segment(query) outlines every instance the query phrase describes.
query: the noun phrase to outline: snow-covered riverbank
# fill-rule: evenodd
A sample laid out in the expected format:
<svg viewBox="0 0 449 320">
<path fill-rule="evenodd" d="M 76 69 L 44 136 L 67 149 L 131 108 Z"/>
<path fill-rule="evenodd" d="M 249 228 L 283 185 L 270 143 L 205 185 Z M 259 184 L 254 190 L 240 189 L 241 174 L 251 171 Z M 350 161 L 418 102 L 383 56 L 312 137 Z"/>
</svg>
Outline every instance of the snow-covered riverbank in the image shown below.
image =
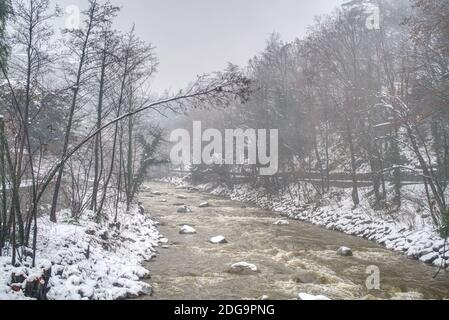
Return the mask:
<svg viewBox="0 0 449 320">
<path fill-rule="evenodd" d="M 44 282 L 43 277 L 46 271 L 51 269 L 51 277 L 49 283 L 48 299 L 57 300 L 111 300 L 129 298 L 151 293 L 151 287 L 141 280 L 149 276 L 148 270 L 143 267 L 142 263 L 153 258 L 161 236 L 156 228 L 156 224 L 142 208 L 135 204 L 128 214 L 123 210 L 119 210 L 118 222 L 114 223 L 114 212 L 109 213 L 109 222 L 98 224 L 93 222 L 93 217 L 88 215 L 76 222 L 70 219 L 68 212 L 60 213 L 60 223 L 52 223 L 45 217 L 38 220 L 38 247 L 36 268 L 31 268 L 32 261 L 31 257 L 22 258 L 22 266 L 14 267 L 10 264 L 11 258 L 7 256 L 0 257 L 0 299 L 27 299 L 24 292 L 27 282 L 39 281 Z"/>
<path fill-rule="evenodd" d="M 254 204 L 262 208 L 271 210 L 289 218 L 311 223 L 332 230 L 340 231 L 348 234 L 363 237 L 386 247 L 387 249 L 403 253 L 412 259 L 417 259 L 432 266 L 448 268 L 449 264 L 449 246 L 432 227 L 429 215 L 417 213 L 423 209 L 414 201 L 404 201 L 402 208 L 399 212 L 401 216 L 394 216 L 384 210 L 376 211 L 372 209 L 369 203 L 369 188 L 360 190 L 363 194 L 360 206 L 354 210 L 350 191 L 343 189 L 336 189 L 322 197 L 312 197 L 314 201 L 307 201 L 304 196 L 298 201 L 298 190 L 293 186 L 289 192 L 284 192 L 277 196 L 270 196 L 262 189 L 255 189 L 246 184 L 235 186 L 231 188 L 211 183 L 193 186 L 189 184 L 186 180 L 174 177 L 163 180 L 182 187 L 194 187 L 204 192 L 208 192 L 214 195 L 227 197 L 233 200 Z M 415 194 L 419 199 L 420 188 L 416 186 L 407 186 L 405 191 L 410 194 Z"/>
</svg>

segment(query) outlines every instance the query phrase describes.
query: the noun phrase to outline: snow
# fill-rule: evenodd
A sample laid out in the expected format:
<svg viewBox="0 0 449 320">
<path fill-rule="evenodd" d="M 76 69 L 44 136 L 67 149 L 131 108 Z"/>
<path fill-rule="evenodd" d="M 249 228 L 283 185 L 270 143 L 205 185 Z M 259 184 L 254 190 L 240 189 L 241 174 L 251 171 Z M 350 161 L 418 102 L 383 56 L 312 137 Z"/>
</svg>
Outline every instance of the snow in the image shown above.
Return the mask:
<svg viewBox="0 0 449 320">
<path fill-rule="evenodd" d="M 258 271 L 258 269 L 256 265 L 245 262 L 237 262 L 239 263 L 232 264 L 231 267 L 230 272 L 233 273 L 241 274 L 252 273 L 257 273 Z"/>
<path fill-rule="evenodd" d="M 156 228 L 156 223 L 136 205 L 126 214 L 124 208 L 120 208 L 118 224 L 113 224 L 109 221 L 99 224 L 92 222 L 92 211 L 79 221 L 72 221 L 68 212 L 61 212 L 58 216 L 61 222 L 52 224 L 46 217 L 39 218 L 38 222 L 37 267 L 31 268 L 31 257 L 26 259 L 21 267 L 13 268 L 10 263 L 11 257 L 0 257 L 0 299 L 27 299 L 23 292 L 25 282 L 41 278 L 43 270 L 51 270 L 50 289 L 47 296 L 51 300 L 112 300 L 129 298 L 151 293 L 151 286 L 140 280 L 149 276 L 149 271 L 142 266 L 144 262 L 152 259 L 155 255 L 155 249 L 163 239 Z M 26 280 L 15 288 L 18 292 L 14 291 L 11 287 L 11 277 L 13 273 L 22 275 Z"/>
<path fill-rule="evenodd" d="M 204 203 L 200 203 L 199 208 L 205 208 L 210 207 L 210 204 L 207 202 L 202 202 Z"/>
<path fill-rule="evenodd" d="M 227 243 L 227 241 L 225 237 L 223 236 L 215 236 L 217 237 L 212 237 L 210 240 L 211 243 L 214 244 L 222 244 Z"/>
<path fill-rule="evenodd" d="M 338 255 L 346 257 L 351 256 L 353 255 L 352 250 L 350 248 L 346 247 L 340 247 L 337 252 Z"/>
<path fill-rule="evenodd" d="M 275 222 L 274 221 L 274 225 L 283 226 L 288 225 L 291 223 L 287 220 L 279 220 Z"/>
<path fill-rule="evenodd" d="M 185 234 L 187 235 L 192 234 L 196 234 L 196 230 L 192 227 L 187 225 L 183 225 L 185 226 L 182 226 L 179 232 L 181 234 Z"/>
<path fill-rule="evenodd" d="M 305 293 L 299 293 L 299 299 L 305 301 L 314 301 L 318 300 L 320 301 L 331 300 L 331 299 L 323 295 L 318 295 L 316 296 Z"/>
</svg>

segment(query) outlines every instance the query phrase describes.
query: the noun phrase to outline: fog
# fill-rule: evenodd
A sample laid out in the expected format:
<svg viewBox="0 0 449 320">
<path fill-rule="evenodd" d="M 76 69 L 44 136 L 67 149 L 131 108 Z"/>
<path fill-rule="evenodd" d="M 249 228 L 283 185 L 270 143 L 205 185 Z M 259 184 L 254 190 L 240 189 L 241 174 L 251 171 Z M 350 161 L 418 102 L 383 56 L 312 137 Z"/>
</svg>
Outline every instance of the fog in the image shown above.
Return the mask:
<svg viewBox="0 0 449 320">
<path fill-rule="evenodd" d="M 157 48 L 157 53 L 160 60 L 159 72 L 154 79 L 153 90 L 159 92 L 169 89 L 176 90 L 182 88 L 198 74 L 221 70 L 226 66 L 228 61 L 242 66 L 253 56 L 263 50 L 267 39 L 272 32 L 278 32 L 286 42 L 305 35 L 308 25 L 312 24 L 316 16 L 329 13 L 344 0 L 247 0 L 243 1 L 235 0 L 220 1 L 216 0 L 168 0 L 164 1 L 150 0 L 114 0 L 111 2 L 123 8 L 115 27 L 123 31 L 131 29 L 134 23 L 137 33 L 141 38 L 154 44 Z M 69 5 L 77 5 L 85 9 L 88 0 L 55 0 L 63 9 Z M 64 25 L 64 19 L 60 19 L 60 27 Z"/>
</svg>

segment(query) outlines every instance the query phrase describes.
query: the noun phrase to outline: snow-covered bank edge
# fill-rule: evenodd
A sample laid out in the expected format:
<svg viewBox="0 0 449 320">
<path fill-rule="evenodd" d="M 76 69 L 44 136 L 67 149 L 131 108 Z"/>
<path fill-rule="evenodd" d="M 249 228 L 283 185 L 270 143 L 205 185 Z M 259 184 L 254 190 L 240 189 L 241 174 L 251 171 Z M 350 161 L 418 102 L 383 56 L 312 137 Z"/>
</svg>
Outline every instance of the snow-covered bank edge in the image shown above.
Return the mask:
<svg viewBox="0 0 449 320">
<path fill-rule="evenodd" d="M 156 228 L 157 224 L 141 206 L 135 204 L 128 213 L 120 206 L 117 223 L 114 223 L 115 208 L 108 213 L 109 221 L 99 224 L 94 222 L 93 211 L 78 221 L 71 220 L 68 212 L 60 212 L 60 223 L 52 223 L 45 217 L 38 219 L 38 247 L 36 267 L 31 269 L 32 261 L 30 256 L 22 259 L 21 265 L 15 267 L 11 265 L 11 258 L 7 256 L 0 257 L 0 300 L 27 299 L 25 292 L 28 283 L 33 282 L 44 284 L 45 273 L 51 272 L 51 277 L 48 283 L 48 291 L 47 298 L 53 300 L 112 300 L 132 298 L 151 293 L 152 289 L 150 285 L 141 280 L 149 278 L 149 271 L 141 265 L 153 258 L 162 237 Z M 30 250 L 24 250 L 25 255 Z"/>
<path fill-rule="evenodd" d="M 378 212 L 372 210 L 368 202 L 367 198 L 363 198 L 360 206 L 354 210 L 350 191 L 339 189 L 337 193 L 331 192 L 319 199 L 318 203 L 308 204 L 295 200 L 289 193 L 274 197 L 268 195 L 262 190 L 253 188 L 246 184 L 239 185 L 232 188 L 214 183 L 193 186 L 184 179 L 176 177 L 160 180 L 181 187 L 194 188 L 202 192 L 207 192 L 213 195 L 225 197 L 233 200 L 252 204 L 264 209 L 270 210 L 288 218 L 310 223 L 331 230 L 342 232 L 346 234 L 362 237 L 381 245 L 390 250 L 405 254 L 408 258 L 417 260 L 437 268 L 443 267 L 448 271 L 449 263 L 449 244 L 433 230 L 430 225 L 420 220 L 417 227 L 413 228 L 405 223 L 386 218 L 385 214 L 381 217 Z"/>
</svg>

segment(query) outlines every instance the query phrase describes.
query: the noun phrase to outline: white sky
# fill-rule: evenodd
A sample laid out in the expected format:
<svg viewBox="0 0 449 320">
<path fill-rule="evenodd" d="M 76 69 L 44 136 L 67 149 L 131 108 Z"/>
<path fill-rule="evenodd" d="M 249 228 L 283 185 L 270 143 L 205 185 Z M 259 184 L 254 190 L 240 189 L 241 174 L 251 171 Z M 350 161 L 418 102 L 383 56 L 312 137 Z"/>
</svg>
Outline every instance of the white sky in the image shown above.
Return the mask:
<svg viewBox="0 0 449 320">
<path fill-rule="evenodd" d="M 160 92 L 169 89 L 176 90 L 182 88 L 199 74 L 222 70 L 228 61 L 243 66 L 251 58 L 262 51 L 271 32 L 278 32 L 284 41 L 289 41 L 304 36 L 308 25 L 312 24 L 315 16 L 331 12 L 333 8 L 342 4 L 345 0 L 111 0 L 112 4 L 123 7 L 118 18 L 116 28 L 127 32 L 135 22 L 137 35 L 155 46 L 160 62 L 159 71 L 153 81 L 153 91 Z M 69 5 L 77 5 L 84 9 L 88 0 L 54 0 L 63 8 Z"/>
</svg>

